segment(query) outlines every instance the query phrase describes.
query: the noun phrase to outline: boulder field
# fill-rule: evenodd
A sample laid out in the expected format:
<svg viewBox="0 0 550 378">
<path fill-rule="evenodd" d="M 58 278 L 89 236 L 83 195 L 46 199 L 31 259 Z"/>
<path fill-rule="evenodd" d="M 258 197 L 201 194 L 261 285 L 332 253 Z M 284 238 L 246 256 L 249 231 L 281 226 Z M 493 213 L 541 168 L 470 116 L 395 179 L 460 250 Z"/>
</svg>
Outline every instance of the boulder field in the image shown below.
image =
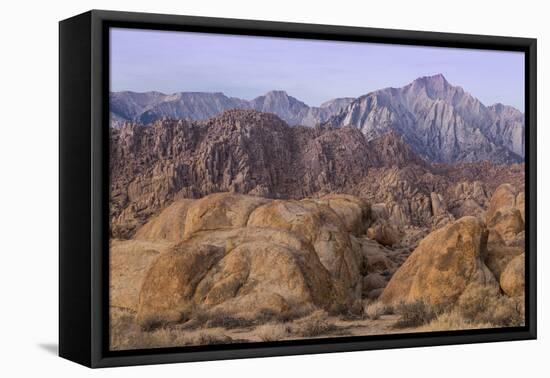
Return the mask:
<svg viewBox="0 0 550 378">
<path fill-rule="evenodd" d="M 392 277 L 380 297 L 380 301 L 388 305 L 393 305 L 421 300 L 435 306 L 448 306 L 457 302 L 461 296 L 474 292 L 502 292 L 510 296 L 520 296 L 524 294 L 525 257 L 523 241 L 524 237 L 524 226 L 521 214 L 523 210 L 523 193 L 517 193 L 511 185 L 505 184 L 498 187 L 491 198 L 486 214 L 486 224 L 482 217 L 466 216 L 432 232 L 422 240 L 414 251 Z"/>
<path fill-rule="evenodd" d="M 334 194 L 300 200 L 281 200 L 231 193 L 215 193 L 196 200 L 177 199 L 137 230 L 133 240 L 111 240 L 111 305 L 135 311 L 137 320 L 144 329 L 164 324 L 184 322 L 202 316 L 212 317 L 221 316 L 244 319 L 287 319 L 321 309 L 334 314 L 361 313 L 363 299 L 378 300 L 387 305 L 422 300 L 432 305 L 451 305 L 466 294 L 480 288 L 516 297 L 523 295 L 525 262 L 523 220 L 523 195 L 509 185 L 501 185 L 494 193 L 485 211 L 448 222 L 422 239 L 414 251 L 398 245 L 404 236 L 404 230 L 392 220 L 384 204 L 369 205 L 366 201 L 350 195 Z"/>
</svg>

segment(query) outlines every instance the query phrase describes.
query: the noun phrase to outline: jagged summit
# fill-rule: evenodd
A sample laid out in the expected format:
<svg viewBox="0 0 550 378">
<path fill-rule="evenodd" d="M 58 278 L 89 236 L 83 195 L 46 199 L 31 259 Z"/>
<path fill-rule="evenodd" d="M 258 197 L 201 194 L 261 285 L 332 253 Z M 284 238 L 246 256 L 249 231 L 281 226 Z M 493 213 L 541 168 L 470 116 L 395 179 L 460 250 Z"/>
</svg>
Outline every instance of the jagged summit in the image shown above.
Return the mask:
<svg viewBox="0 0 550 378">
<path fill-rule="evenodd" d="M 412 82 L 427 84 L 425 85 L 438 85 L 443 86 L 450 85 L 446 78 L 445 77 L 442 73 L 432 75 L 419 77 Z"/>
<path fill-rule="evenodd" d="M 348 105 L 342 112 L 328 120 L 326 124 L 336 127 L 350 126 L 358 128 L 370 139 L 374 139 L 392 130 L 398 131 L 413 150 L 427 160 L 435 162 L 473 162 L 486 160 L 498 163 L 510 163 L 522 161 L 524 153 L 524 122 L 517 116 L 517 112 L 503 111 L 498 107 L 494 109 L 483 105 L 480 101 L 460 87 L 451 85 L 442 74 L 418 78 L 402 88 L 387 88 L 375 91 L 358 98 Z"/>
</svg>

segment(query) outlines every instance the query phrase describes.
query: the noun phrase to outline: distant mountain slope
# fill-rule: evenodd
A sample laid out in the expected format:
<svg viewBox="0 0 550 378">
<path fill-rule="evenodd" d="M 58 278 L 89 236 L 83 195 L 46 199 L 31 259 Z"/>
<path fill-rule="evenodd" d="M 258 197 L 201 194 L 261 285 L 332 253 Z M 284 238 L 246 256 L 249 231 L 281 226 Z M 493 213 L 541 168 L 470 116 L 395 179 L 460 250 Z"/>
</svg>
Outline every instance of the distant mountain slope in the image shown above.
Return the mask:
<svg viewBox="0 0 550 378">
<path fill-rule="evenodd" d="M 417 153 L 431 161 L 438 162 L 471 162 L 487 160 L 498 163 L 522 162 L 524 154 L 524 140 L 525 126 L 522 113 L 511 107 L 500 105 L 486 107 L 481 102 L 458 86 L 452 86 L 442 74 L 433 76 L 420 78 L 401 88 L 387 88 L 375 91 L 358 98 L 351 103 L 342 111 L 328 120 L 327 124 L 333 127 L 351 126 L 360 129 L 369 140 L 393 130 L 399 132 Z"/>
<path fill-rule="evenodd" d="M 226 96 L 222 93 L 184 92 L 168 95 L 157 92 L 136 93 L 132 92 L 115 92 L 110 94 L 111 125 L 116 128 L 127 122 L 150 124 L 162 119 L 206 120 L 230 109 L 250 109 L 266 113 L 273 113 L 291 126 L 302 125 L 311 127 L 320 124 L 337 128 L 347 126 L 359 129 L 369 141 L 392 131 L 400 135 L 413 151 L 428 161 L 448 163 L 489 161 L 495 163 L 515 163 L 523 161 L 525 145 L 525 123 L 523 113 L 512 107 L 500 104 L 486 106 L 460 87 L 451 85 L 442 74 L 418 78 L 404 87 L 380 89 L 357 98 L 338 98 L 325 102 L 319 107 L 311 107 L 282 91 L 271 91 L 250 101 Z"/>
<path fill-rule="evenodd" d="M 126 91 L 124 92 L 114 92 L 110 94 L 110 105 L 112 125 L 119 128 L 124 121 L 148 124 L 164 118 L 192 120 L 205 120 L 231 109 L 250 109 L 275 114 L 292 126 L 296 125 L 313 126 L 326 121 L 341 110 L 353 100 L 353 98 L 340 98 L 328 101 L 318 107 L 311 107 L 282 91 L 271 91 L 250 101 L 229 97 L 221 93 L 193 92 L 181 92 L 169 95 L 156 92 L 139 93 Z"/>
</svg>

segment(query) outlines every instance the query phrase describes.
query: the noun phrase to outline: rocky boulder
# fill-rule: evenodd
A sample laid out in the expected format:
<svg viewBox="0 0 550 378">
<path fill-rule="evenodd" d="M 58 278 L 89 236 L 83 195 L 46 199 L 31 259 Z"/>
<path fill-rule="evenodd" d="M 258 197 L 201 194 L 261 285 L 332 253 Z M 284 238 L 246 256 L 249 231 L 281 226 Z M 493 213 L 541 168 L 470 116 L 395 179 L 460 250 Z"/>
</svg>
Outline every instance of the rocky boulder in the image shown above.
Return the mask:
<svg viewBox="0 0 550 378">
<path fill-rule="evenodd" d="M 109 266 L 110 306 L 121 308 L 137 312 L 140 289 L 149 266 L 156 257 L 161 254 L 171 250 L 174 244 L 167 242 L 155 242 L 136 240 L 121 241 L 119 240 L 114 240 L 110 242 L 109 258 Z"/>
<path fill-rule="evenodd" d="M 290 311 L 304 311 L 318 307 L 328 310 L 347 305 L 348 298 L 341 286 L 334 283 L 328 271 L 324 268 L 310 243 L 287 231 L 248 227 L 239 229 L 200 232 L 167 253 L 162 254 L 154 261 L 145 278 L 140 295 L 138 320 L 142 326 L 147 327 L 166 323 L 184 321 L 192 318 L 202 311 L 249 319 L 253 319 L 264 313 L 283 315 Z"/>
<path fill-rule="evenodd" d="M 362 235 L 366 233 L 370 220 L 370 216 L 371 210 L 369 205 L 366 201 L 354 196 L 343 194 L 330 194 L 322 197 L 321 201 L 329 206 L 341 219 L 348 232 L 354 235 Z"/>
<path fill-rule="evenodd" d="M 522 219 L 525 224 L 525 194 L 524 192 L 520 192 L 516 197 L 516 204 L 515 202 L 516 207 L 519 211 Z"/>
<path fill-rule="evenodd" d="M 508 246 L 503 243 L 489 243 L 487 248 L 487 252 L 485 256 L 484 262 L 498 280 L 505 269 L 510 262 L 512 260 L 517 256 L 523 253 L 523 249 L 518 247 L 512 246 Z"/>
<path fill-rule="evenodd" d="M 188 209 L 194 201 L 189 199 L 181 199 L 175 201 L 169 206 L 138 229 L 133 239 L 154 241 L 165 240 L 176 242 L 183 240 L 184 236 L 185 223 Z"/>
<path fill-rule="evenodd" d="M 353 294 L 360 297 L 361 287 L 360 267 L 362 259 L 361 253 L 353 248 L 346 225 L 337 214 L 329 206 L 312 200 L 292 201 L 275 200 L 255 209 L 249 217 L 248 227 L 256 227 L 280 229 L 302 237 L 313 245 L 314 249 L 323 265 L 337 281 L 342 283 Z"/>
<path fill-rule="evenodd" d="M 363 279 L 367 273 L 366 258 L 352 233 L 361 233 L 363 222 L 368 222 L 369 206 L 356 197 L 335 195 L 316 200 L 270 200 L 257 197 L 227 193 L 216 193 L 191 202 L 185 215 L 184 238 L 177 246 L 159 255 L 151 264 L 144 278 L 139 296 L 138 321 L 145 327 L 191 319 L 203 312 L 220 313 L 241 318 L 254 318 L 266 313 L 283 315 L 293 311 L 303 312 L 318 308 L 330 311 L 352 307 L 361 299 Z M 170 217 L 178 211 L 166 209 L 140 235 L 166 223 L 163 217 Z"/>
<path fill-rule="evenodd" d="M 525 291 L 525 254 L 521 254 L 512 259 L 506 267 L 502 273 L 500 277 L 500 285 L 503 291 L 508 295 L 512 297 L 524 295 Z"/>
<path fill-rule="evenodd" d="M 401 240 L 404 234 L 397 228 L 386 222 L 382 223 L 378 223 L 374 225 L 367 230 L 367 237 L 371 239 L 375 240 L 379 243 L 385 246 L 390 246 L 398 244 Z"/>
<path fill-rule="evenodd" d="M 477 217 L 465 217 L 431 233 L 421 241 L 416 249 L 393 276 L 380 297 L 381 301 L 386 304 L 398 304 L 402 302 L 413 302 L 417 300 L 422 300 L 431 305 L 449 305 L 457 301 L 464 292 L 481 287 L 489 287 L 498 289 L 498 285 L 492 273 L 483 262 L 487 239 L 487 232 L 483 224 Z"/>
<path fill-rule="evenodd" d="M 184 236 L 187 237 L 198 231 L 203 231 L 223 229 L 237 228 L 245 226 L 252 211 L 259 206 L 268 203 L 269 200 L 259 197 L 228 193 L 216 193 L 204 197 L 196 201 L 189 207 L 186 218 Z"/>
<path fill-rule="evenodd" d="M 486 219 L 487 225 L 491 233 L 497 234 L 505 243 L 510 244 L 514 243 L 518 234 L 525 230 L 523 210 L 524 212 L 524 195 L 521 193 L 517 194 L 513 186 L 509 184 L 503 184 L 496 189 L 491 199 L 487 210 Z"/>
<path fill-rule="evenodd" d="M 514 188 L 511 184 L 502 184 L 496 189 L 491 198 L 487 209 L 486 218 L 486 222 L 489 223 L 491 222 L 493 218 L 500 209 L 509 208 L 514 208 L 515 206 L 516 192 Z"/>
<path fill-rule="evenodd" d="M 389 213 L 388 209 L 385 203 L 376 203 L 371 206 L 371 216 L 373 221 L 375 222 L 379 222 L 388 221 L 390 216 Z"/>
<path fill-rule="evenodd" d="M 517 235 L 526 229 L 519 210 L 515 208 L 508 207 L 497 210 L 487 225 L 491 231 L 496 233 L 506 242 L 513 242 Z"/>
</svg>

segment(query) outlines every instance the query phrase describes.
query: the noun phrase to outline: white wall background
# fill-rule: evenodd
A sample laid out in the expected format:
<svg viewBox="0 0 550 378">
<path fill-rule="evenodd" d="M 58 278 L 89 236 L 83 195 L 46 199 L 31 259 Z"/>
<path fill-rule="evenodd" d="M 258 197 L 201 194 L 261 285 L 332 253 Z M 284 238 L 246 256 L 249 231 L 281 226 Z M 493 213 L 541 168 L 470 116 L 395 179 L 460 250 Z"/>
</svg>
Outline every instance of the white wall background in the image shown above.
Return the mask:
<svg viewBox="0 0 550 378">
<path fill-rule="evenodd" d="M 550 221 L 545 216 L 550 212 L 548 167 L 550 156 L 546 149 L 550 140 L 547 109 L 549 81 L 550 28 L 543 1 L 494 1 L 464 0 L 451 2 L 418 0 L 354 1 L 242 0 L 146 1 L 140 0 L 116 1 L 110 0 L 52 1 L 19 1 L 2 2 L 0 77 L 1 115 L 0 130 L 0 236 L 0 362 L 0 376 L 7 377 L 47 375 L 61 377 L 99 376 L 118 377 L 194 377 L 242 377 L 355 377 L 368 376 L 375 377 L 414 376 L 447 378 L 490 375 L 499 377 L 544 376 L 550 372 L 549 353 L 548 296 L 550 268 L 546 254 L 550 243 L 546 235 Z M 532 341 L 301 356 L 97 370 L 89 370 L 54 356 L 57 342 L 58 146 L 58 21 L 93 8 L 330 24 L 533 37 L 539 38 L 538 49 L 539 219 L 539 341 Z"/>
</svg>

